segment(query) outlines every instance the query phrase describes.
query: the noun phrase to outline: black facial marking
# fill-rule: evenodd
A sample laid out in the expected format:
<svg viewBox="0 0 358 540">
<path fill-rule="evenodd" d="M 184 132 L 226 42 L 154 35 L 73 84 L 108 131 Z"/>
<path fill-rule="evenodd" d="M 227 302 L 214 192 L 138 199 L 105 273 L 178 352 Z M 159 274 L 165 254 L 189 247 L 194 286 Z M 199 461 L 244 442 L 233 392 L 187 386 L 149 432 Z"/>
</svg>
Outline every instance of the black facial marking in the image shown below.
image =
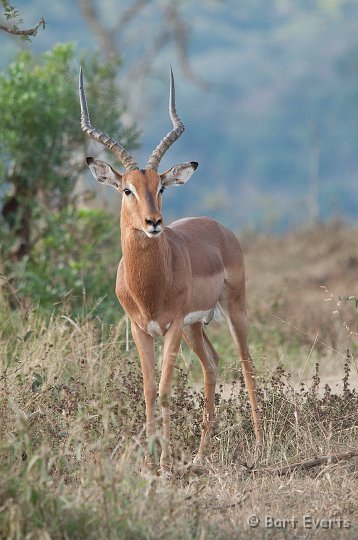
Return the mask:
<svg viewBox="0 0 358 540">
<path fill-rule="evenodd" d="M 148 190 L 146 193 L 146 198 L 148 206 L 148 210 L 151 211 L 157 211 L 156 204 L 152 195 Z"/>
</svg>

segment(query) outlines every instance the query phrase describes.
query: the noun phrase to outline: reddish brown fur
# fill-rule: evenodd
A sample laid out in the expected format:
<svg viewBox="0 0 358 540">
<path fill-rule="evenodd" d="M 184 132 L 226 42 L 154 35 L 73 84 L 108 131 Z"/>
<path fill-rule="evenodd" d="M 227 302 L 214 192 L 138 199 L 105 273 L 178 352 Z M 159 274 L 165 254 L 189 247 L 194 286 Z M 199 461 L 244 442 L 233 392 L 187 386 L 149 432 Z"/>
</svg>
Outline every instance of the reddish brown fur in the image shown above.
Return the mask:
<svg viewBox="0 0 358 540">
<path fill-rule="evenodd" d="M 153 347 L 153 339 L 148 330 L 154 321 L 158 326 L 158 334 L 164 335 L 164 354 L 162 375 L 159 388 L 163 417 L 163 437 L 161 467 L 167 469 L 169 462 L 169 400 L 173 370 L 182 335 L 198 356 L 202 364 L 205 384 L 206 403 L 202 438 L 198 455 L 199 460 L 203 459 L 207 451 L 214 414 L 214 400 L 217 363 L 218 359 L 215 351 L 203 330 L 201 321 L 183 327 L 184 319 L 189 313 L 211 310 L 218 304 L 226 317 L 235 342 L 241 354 L 244 374 L 252 408 L 257 441 L 262 442 L 261 420 L 258 412 L 252 364 L 247 346 L 247 321 L 245 305 L 245 281 L 243 257 L 239 243 L 233 233 L 209 218 L 189 218 L 177 221 L 164 229 L 161 235 L 155 238 L 146 237 L 146 219 L 161 219 L 161 196 L 158 192 L 160 176 L 152 170 L 127 172 L 121 179 L 121 190 L 132 187 L 136 191 L 138 199 L 133 195 L 123 196 L 121 219 L 122 249 L 123 256 L 118 268 L 116 288 L 117 296 L 131 320 L 133 336 L 141 358 L 146 404 L 148 437 L 154 436 L 154 409 L 156 393 L 154 372 L 155 366 Z"/>
</svg>

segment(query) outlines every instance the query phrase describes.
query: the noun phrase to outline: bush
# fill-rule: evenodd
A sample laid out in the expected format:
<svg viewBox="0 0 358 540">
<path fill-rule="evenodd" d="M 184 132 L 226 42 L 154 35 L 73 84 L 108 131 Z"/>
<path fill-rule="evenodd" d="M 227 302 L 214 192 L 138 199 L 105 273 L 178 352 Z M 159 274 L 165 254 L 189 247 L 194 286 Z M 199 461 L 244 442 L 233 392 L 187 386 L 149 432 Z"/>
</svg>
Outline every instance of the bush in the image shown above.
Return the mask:
<svg viewBox="0 0 358 540">
<path fill-rule="evenodd" d="M 118 319 L 118 313 L 121 309 L 114 292 L 116 271 L 120 255 L 119 223 L 114 220 L 113 216 L 102 210 L 77 208 L 71 205 L 62 210 L 56 211 L 45 216 L 46 221 L 41 238 L 34 245 L 30 255 L 12 264 L 11 271 L 6 275 L 7 283 L 16 287 L 16 296 L 20 299 L 20 303 L 38 307 L 47 312 L 59 311 L 72 317 L 93 317 L 100 315 L 102 320 L 113 321 Z"/>
<path fill-rule="evenodd" d="M 95 125 L 102 126 L 129 149 L 137 144 L 138 134 L 133 127 L 123 127 L 122 116 L 125 110 L 116 81 L 119 63 L 118 58 L 104 64 L 96 54 L 86 59 L 75 54 L 74 44 L 58 44 L 39 58 L 24 51 L 0 76 L 0 115 L 1 119 L 0 142 L 0 270 L 4 273 L 7 286 L 7 296 L 13 307 L 29 303 L 48 310 L 60 305 L 73 316 L 95 314 L 103 310 L 109 318 L 115 307 L 113 288 L 119 249 L 118 230 L 113 223 L 113 217 L 101 211 L 76 209 L 73 192 L 77 179 L 87 167 L 84 160 L 88 139 L 80 128 L 80 111 L 78 95 L 78 68 L 82 63 L 88 82 L 86 88 L 91 105 L 91 117 Z M 104 296 L 107 300 L 105 305 L 100 303 Z"/>
</svg>

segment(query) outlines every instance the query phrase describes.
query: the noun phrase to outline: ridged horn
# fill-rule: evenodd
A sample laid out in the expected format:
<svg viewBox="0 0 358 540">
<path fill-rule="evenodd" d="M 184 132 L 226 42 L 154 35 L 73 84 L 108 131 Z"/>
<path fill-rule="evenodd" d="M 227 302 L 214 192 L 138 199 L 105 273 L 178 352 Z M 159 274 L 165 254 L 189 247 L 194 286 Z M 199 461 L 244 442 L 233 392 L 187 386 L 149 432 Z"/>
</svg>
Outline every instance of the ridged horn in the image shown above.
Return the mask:
<svg viewBox="0 0 358 540">
<path fill-rule="evenodd" d="M 155 150 L 154 150 L 149 159 L 146 167 L 155 171 L 157 171 L 160 161 L 166 152 L 169 148 L 181 135 L 184 131 L 185 127 L 181 120 L 177 114 L 175 104 L 175 93 L 174 78 L 173 73 L 171 68 L 170 70 L 170 85 L 169 108 L 169 114 L 173 125 L 173 129 L 163 138 Z"/>
<path fill-rule="evenodd" d="M 116 141 L 105 133 L 100 131 L 93 127 L 90 120 L 86 97 L 84 89 L 82 66 L 79 73 L 79 93 L 81 109 L 81 128 L 89 137 L 102 144 L 113 152 L 113 153 L 123 165 L 127 171 L 138 169 L 138 165 L 137 164 L 127 150 Z"/>
</svg>

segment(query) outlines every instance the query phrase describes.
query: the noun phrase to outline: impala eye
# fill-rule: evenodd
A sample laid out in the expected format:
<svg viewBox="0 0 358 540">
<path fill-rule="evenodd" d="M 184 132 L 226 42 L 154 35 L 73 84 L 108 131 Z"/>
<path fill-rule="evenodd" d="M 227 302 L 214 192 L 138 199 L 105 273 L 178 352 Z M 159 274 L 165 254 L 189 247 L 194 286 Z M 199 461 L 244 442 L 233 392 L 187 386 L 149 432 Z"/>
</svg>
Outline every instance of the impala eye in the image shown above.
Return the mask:
<svg viewBox="0 0 358 540">
<path fill-rule="evenodd" d="M 122 191 L 124 192 L 126 196 L 128 196 L 132 194 L 132 191 L 130 189 L 126 188 Z"/>
<path fill-rule="evenodd" d="M 166 187 L 161 187 L 160 191 L 159 189 L 159 194 L 162 194 L 164 192 L 165 188 Z"/>
</svg>

